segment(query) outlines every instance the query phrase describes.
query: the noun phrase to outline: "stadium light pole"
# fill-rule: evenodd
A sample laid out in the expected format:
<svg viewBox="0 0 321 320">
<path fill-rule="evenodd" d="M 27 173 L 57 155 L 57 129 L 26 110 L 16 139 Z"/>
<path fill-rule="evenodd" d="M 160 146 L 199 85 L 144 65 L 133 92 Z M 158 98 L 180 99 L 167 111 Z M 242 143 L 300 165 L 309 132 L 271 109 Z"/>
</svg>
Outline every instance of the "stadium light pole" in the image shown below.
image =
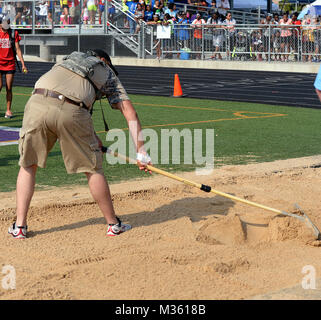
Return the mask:
<svg viewBox="0 0 321 320">
<path fill-rule="evenodd" d="M 267 0 L 267 12 L 270 13 L 272 12 L 272 0 Z"/>
</svg>

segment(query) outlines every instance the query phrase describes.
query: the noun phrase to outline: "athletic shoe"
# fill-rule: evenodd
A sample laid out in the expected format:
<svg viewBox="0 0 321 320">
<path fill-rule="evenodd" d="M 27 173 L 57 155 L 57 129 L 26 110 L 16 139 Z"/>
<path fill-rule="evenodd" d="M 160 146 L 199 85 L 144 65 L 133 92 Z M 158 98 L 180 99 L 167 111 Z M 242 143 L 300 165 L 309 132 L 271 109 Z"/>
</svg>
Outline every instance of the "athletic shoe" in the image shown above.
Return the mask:
<svg viewBox="0 0 321 320">
<path fill-rule="evenodd" d="M 131 225 L 127 224 L 123 224 L 119 218 L 117 216 L 118 224 L 109 224 L 108 227 L 107 232 L 107 236 L 116 236 L 122 233 L 131 229 L 132 228 Z"/>
<path fill-rule="evenodd" d="M 27 226 L 16 226 L 16 223 L 13 223 L 13 225 L 9 227 L 8 232 L 10 234 L 15 238 L 18 239 L 25 239 L 27 235 Z"/>
<path fill-rule="evenodd" d="M 4 117 L 8 119 L 14 118 L 13 117 L 13 115 L 8 115 L 6 113 Z"/>
</svg>

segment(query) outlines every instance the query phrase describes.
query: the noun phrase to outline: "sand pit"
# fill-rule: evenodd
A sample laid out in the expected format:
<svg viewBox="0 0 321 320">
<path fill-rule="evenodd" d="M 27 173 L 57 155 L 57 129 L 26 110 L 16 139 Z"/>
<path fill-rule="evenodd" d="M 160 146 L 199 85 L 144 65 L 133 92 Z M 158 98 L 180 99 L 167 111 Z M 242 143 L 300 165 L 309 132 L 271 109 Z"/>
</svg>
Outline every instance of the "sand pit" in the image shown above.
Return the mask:
<svg viewBox="0 0 321 320">
<path fill-rule="evenodd" d="M 277 292 L 277 298 L 292 296 L 289 288 L 296 287 L 294 298 L 309 298 L 305 290 L 299 288 L 303 277 L 302 268 L 307 265 L 315 266 L 317 278 L 321 273 L 321 259 L 319 241 L 314 241 L 311 230 L 298 220 L 289 217 L 279 216 L 212 194 L 205 193 L 166 178 L 155 175 L 151 178 L 143 181 L 134 181 L 110 186 L 117 214 L 134 226 L 132 230 L 118 237 L 110 238 L 105 237 L 106 224 L 97 206 L 91 199 L 88 189 L 84 187 L 60 188 L 36 192 L 29 215 L 29 238 L 24 241 L 13 239 L 6 234 L 8 226 L 14 218 L 15 193 L 3 193 L 0 208 L 0 231 L 3 236 L 0 246 L 0 265 L 13 265 L 16 271 L 16 290 L 0 289 L 0 299 L 232 299 L 273 298 L 273 292 Z M 316 225 L 321 229 L 320 200 L 320 186 L 321 170 L 316 164 L 321 163 L 321 157 L 304 158 L 243 166 L 228 166 L 217 169 L 209 176 L 196 176 L 194 172 L 180 174 L 185 178 L 210 185 L 219 190 L 275 208 L 291 212 L 295 203 L 299 203 Z"/>
</svg>

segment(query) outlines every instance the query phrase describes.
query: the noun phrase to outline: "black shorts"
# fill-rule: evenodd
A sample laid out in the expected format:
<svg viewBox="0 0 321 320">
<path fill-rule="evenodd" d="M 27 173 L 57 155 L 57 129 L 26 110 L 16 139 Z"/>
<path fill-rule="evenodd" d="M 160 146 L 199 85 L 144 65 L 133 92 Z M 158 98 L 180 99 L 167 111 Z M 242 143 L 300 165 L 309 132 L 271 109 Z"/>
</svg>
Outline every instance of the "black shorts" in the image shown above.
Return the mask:
<svg viewBox="0 0 321 320">
<path fill-rule="evenodd" d="M 0 73 L 1 75 L 6 74 L 13 74 L 17 71 L 15 70 L 0 70 Z"/>
</svg>

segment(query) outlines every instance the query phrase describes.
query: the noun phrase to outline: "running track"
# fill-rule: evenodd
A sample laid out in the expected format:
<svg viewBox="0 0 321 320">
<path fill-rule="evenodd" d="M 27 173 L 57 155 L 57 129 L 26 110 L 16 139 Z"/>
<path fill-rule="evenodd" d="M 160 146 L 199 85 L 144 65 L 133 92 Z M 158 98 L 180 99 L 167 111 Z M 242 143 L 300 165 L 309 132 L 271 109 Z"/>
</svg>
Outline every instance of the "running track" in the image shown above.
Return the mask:
<svg viewBox="0 0 321 320">
<path fill-rule="evenodd" d="M 168 96 L 173 95 L 174 76 L 176 72 L 179 76 L 180 82 L 184 95 L 190 98 L 198 98 L 261 103 L 265 104 L 282 105 L 312 108 L 321 108 L 321 104 L 317 98 L 313 85 L 316 75 L 304 73 L 292 73 L 249 71 L 216 70 L 200 69 L 165 68 L 149 67 L 122 66 L 118 66 L 119 77 L 128 93 L 133 94 L 138 94 Z M 18 72 L 17 71 L 14 84 L 17 86 L 25 86 L 32 87 L 40 76 L 52 67 L 53 63 L 28 62 L 29 73 L 25 75 Z"/>
</svg>

